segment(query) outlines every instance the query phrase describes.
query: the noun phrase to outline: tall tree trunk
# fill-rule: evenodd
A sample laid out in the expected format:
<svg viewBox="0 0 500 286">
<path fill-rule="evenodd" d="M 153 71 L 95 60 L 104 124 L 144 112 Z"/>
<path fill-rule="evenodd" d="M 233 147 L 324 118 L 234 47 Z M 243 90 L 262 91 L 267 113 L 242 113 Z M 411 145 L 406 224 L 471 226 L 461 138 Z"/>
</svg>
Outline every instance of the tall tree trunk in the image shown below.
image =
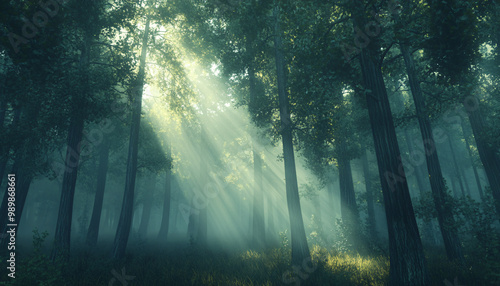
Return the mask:
<svg viewBox="0 0 500 286">
<path fill-rule="evenodd" d="M 366 48 L 361 49 L 359 58 L 364 81 L 367 104 L 373 136 L 385 206 L 389 239 L 390 261 L 390 272 L 389 285 L 393 286 L 400 285 L 430 285 L 430 279 L 410 196 L 408 186 L 403 168 L 392 115 L 385 85 L 379 63 L 380 59 L 380 47 L 377 38 L 371 38 Z M 364 27 L 367 22 L 364 1 L 356 0 L 353 4 L 355 23 L 355 30 Z"/>
<path fill-rule="evenodd" d="M 484 167 L 489 184 L 494 198 L 497 214 L 500 218 L 500 159 L 498 156 L 494 147 L 489 145 L 485 135 L 484 136 L 486 124 L 482 114 L 480 113 L 479 102 L 477 108 L 471 108 L 465 100 L 464 105 L 468 112 L 469 118 L 479 155 Z"/>
<path fill-rule="evenodd" d="M 274 37 L 275 51 L 275 58 L 277 74 L 279 102 L 281 129 L 285 170 L 286 193 L 291 233 L 292 265 L 302 265 L 305 261 L 310 260 L 310 254 L 306 238 L 300 203 L 293 146 L 292 135 L 292 124 L 289 111 L 288 102 L 288 97 L 286 89 L 285 74 L 285 62 L 282 47 L 281 31 L 279 21 L 279 6 L 274 7 L 275 27 L 275 33 Z"/>
<path fill-rule="evenodd" d="M 150 220 L 153 201 L 154 200 L 153 196 L 156 186 L 156 176 L 154 176 L 149 180 L 148 180 L 146 185 L 143 203 L 143 209 L 141 215 L 141 219 L 140 224 L 138 229 L 139 237 L 143 238 L 147 238 L 148 227 Z"/>
<path fill-rule="evenodd" d="M 339 172 L 339 185 L 340 189 L 341 209 L 341 213 L 342 219 L 345 223 L 352 224 L 357 224 L 357 220 L 359 215 L 355 198 L 355 194 L 352 175 L 352 171 L 350 163 L 350 160 L 346 159 L 344 155 L 342 155 L 342 151 L 338 158 Z"/>
<path fill-rule="evenodd" d="M 197 239 L 198 239 L 199 225 L 199 210 L 194 208 L 194 204 L 192 202 L 191 204 L 190 211 L 188 221 L 188 225 L 187 229 L 188 237 L 190 244 L 196 243 Z"/>
<path fill-rule="evenodd" d="M 62 186 L 58 217 L 56 225 L 55 237 L 54 244 L 51 256 L 52 261 L 61 256 L 65 260 L 69 259 L 70 246 L 71 230 L 73 211 L 74 196 L 80 156 L 80 143 L 82 139 L 84 123 L 83 116 L 78 112 L 73 112 L 68 133 L 68 139 L 65 164 L 66 168 L 64 172 Z"/>
<path fill-rule="evenodd" d="M 416 165 L 418 166 L 414 166 L 417 184 L 417 185 L 419 189 L 419 193 L 422 197 L 425 192 L 426 188 L 424 178 L 426 177 L 423 173 L 422 166 L 419 164 Z M 409 153 L 410 158 L 414 153 L 415 155 L 415 150 L 411 136 L 408 130 L 404 130 L 405 139 L 409 152 Z"/>
<path fill-rule="evenodd" d="M 336 173 L 333 167 L 332 166 L 330 174 L 328 176 L 327 187 L 329 206 L 330 206 L 329 211 L 329 218 L 333 221 L 335 221 L 336 214 L 335 199 L 335 181 L 334 177 Z"/>
<path fill-rule="evenodd" d="M 275 203 L 274 196 L 271 191 L 267 196 L 267 229 L 266 233 L 267 243 L 270 247 L 274 247 L 275 246 L 277 241 L 275 223 L 275 214 L 274 216 L 275 208 Z"/>
<path fill-rule="evenodd" d="M 205 127 L 202 122 L 201 126 L 200 143 L 200 164 L 200 190 L 199 196 L 203 201 L 203 206 L 198 210 L 199 212 L 198 236 L 197 241 L 199 245 L 203 246 L 207 246 L 208 230 L 208 210 L 209 202 L 206 193 L 209 182 L 209 171 L 207 159 L 207 156 L 212 154 L 211 152 L 211 148 L 209 148 L 210 142 L 208 137 L 206 133 Z"/>
<path fill-rule="evenodd" d="M 133 94 L 133 103 L 132 117 L 127 164 L 125 188 L 121 211 L 113 247 L 113 258 L 120 259 L 124 257 L 132 223 L 133 207 L 134 195 L 137 167 L 137 162 L 139 135 L 141 115 L 143 88 L 144 90 L 145 71 L 150 21 L 149 16 L 146 20 L 144 35 L 142 42 L 142 47 L 139 70 L 137 81 Z"/>
<path fill-rule="evenodd" d="M 172 144 L 168 143 L 167 150 L 167 158 L 169 161 L 169 166 L 167 167 L 165 179 L 165 189 L 163 205 L 162 217 L 161 224 L 158 236 L 158 240 L 162 243 L 166 242 L 169 231 L 170 210 L 171 202 L 171 191 L 172 181 L 171 183 L 172 167 L 171 145 Z"/>
<path fill-rule="evenodd" d="M 450 150 L 450 155 L 451 155 L 454 167 L 454 175 L 456 179 L 456 180 L 459 184 L 462 196 L 463 197 L 465 197 L 465 192 L 460 173 L 460 169 L 457 162 L 456 157 L 455 149 L 453 145 L 451 136 L 452 135 L 448 134 L 448 143 Z"/>
<path fill-rule="evenodd" d="M 378 236 L 376 229 L 376 222 L 374 208 L 373 188 L 371 183 L 370 176 L 368 160 L 368 151 L 365 145 L 365 151 L 362 156 L 362 162 L 363 172 L 365 183 L 365 188 L 367 196 L 367 221 L 368 235 L 373 241 L 377 241 Z"/>
<path fill-rule="evenodd" d="M 254 142 L 253 150 L 254 170 L 254 177 L 253 200 L 253 210 L 252 233 L 252 243 L 254 248 L 260 249 L 264 246 L 265 238 L 264 208 L 263 188 L 262 167 L 262 159 L 260 154 L 257 150 Z"/>
<path fill-rule="evenodd" d="M 419 194 L 422 199 L 425 194 L 426 190 L 424 179 L 424 175 L 422 169 L 423 166 L 417 163 L 415 167 L 414 165 L 416 179 L 419 190 Z M 427 224 L 424 220 L 424 235 L 429 238 L 429 239 L 434 245 L 436 240 L 435 235 L 433 230 L 434 220 L 432 219 Z M 414 148 L 412 139 L 408 130 L 404 130 L 405 138 L 409 152 L 409 155 L 415 154 L 415 150 Z"/>
<path fill-rule="evenodd" d="M 446 188 L 437 153 L 436 146 L 433 136 L 430 121 L 427 112 L 424 99 L 417 76 L 413 60 L 408 47 L 405 43 L 400 43 L 400 47 L 405 64 L 410 86 L 412 93 L 419 125 L 425 150 L 428 175 L 434 200 L 434 204 L 436 208 L 440 228 L 443 238 L 448 259 L 451 260 L 457 260 L 464 265 L 464 260 L 460 242 L 457 231 L 455 228 L 455 222 L 452 209 L 449 203 L 449 197 L 446 192 Z"/>
<path fill-rule="evenodd" d="M 470 141 L 471 134 L 469 129 L 465 126 L 464 122 L 462 119 L 461 124 L 462 130 L 464 135 L 466 147 L 468 152 L 471 164 L 473 170 L 477 188 L 481 201 L 484 202 L 484 195 L 481 184 L 478 172 L 474 162 L 474 159 L 472 151 L 470 147 L 471 144 Z"/>
<path fill-rule="evenodd" d="M 355 198 L 355 194 L 350 160 L 346 158 L 345 152 L 346 154 L 345 142 L 341 142 L 339 147 L 340 147 L 338 162 L 340 195 L 341 207 L 341 215 L 343 224 L 347 233 L 345 233 L 347 239 L 352 245 L 354 249 L 360 251 L 362 246 L 361 241 L 362 235 L 360 229 L 359 214 Z"/>
<path fill-rule="evenodd" d="M 262 169 L 262 158 L 257 146 L 256 140 L 253 140 L 253 145 L 254 176 L 253 199 L 253 205 L 252 236 L 252 243 L 254 248 L 259 249 L 263 247 L 265 243 L 265 234 L 264 211 L 264 206 Z M 253 68 L 253 64 L 251 64 L 248 70 L 249 74 L 249 89 L 250 97 L 249 110 L 254 109 L 257 103 L 256 100 L 257 97 L 255 72 Z"/>
<path fill-rule="evenodd" d="M 452 173 L 448 173 L 449 176 L 451 180 L 453 193 L 454 198 L 457 199 L 460 197 L 458 190 L 457 183 L 456 185 L 456 180 L 453 178 L 457 175 L 454 174 L 454 172 L 450 172 Z"/>
<path fill-rule="evenodd" d="M 83 135 L 84 122 L 86 110 L 85 101 L 90 89 L 89 77 L 90 47 L 91 35 L 87 33 L 84 37 L 82 44 L 79 66 L 79 71 L 82 82 L 82 86 L 81 90 L 77 91 L 73 98 L 72 105 L 72 114 L 70 120 L 68 135 L 67 148 L 65 160 L 65 166 L 66 168 L 64 172 L 62 186 L 60 202 L 53 247 L 51 257 L 53 261 L 61 256 L 65 261 L 69 259 L 74 197 L 76 183 L 80 160 L 80 147 Z"/>
<path fill-rule="evenodd" d="M 459 171 L 460 172 L 459 174 L 463 181 L 464 186 L 468 196 L 471 197 L 471 192 L 469 184 L 467 178 L 464 168 L 460 168 Z"/>
<path fill-rule="evenodd" d="M 96 188 L 96 192 L 94 200 L 93 209 L 91 218 L 87 234 L 86 241 L 87 245 L 91 247 L 95 246 L 97 244 L 98 236 L 100 225 L 102 209 L 105 188 L 109 162 L 109 157 L 110 143 L 107 139 L 102 142 L 100 153 Z"/>
</svg>

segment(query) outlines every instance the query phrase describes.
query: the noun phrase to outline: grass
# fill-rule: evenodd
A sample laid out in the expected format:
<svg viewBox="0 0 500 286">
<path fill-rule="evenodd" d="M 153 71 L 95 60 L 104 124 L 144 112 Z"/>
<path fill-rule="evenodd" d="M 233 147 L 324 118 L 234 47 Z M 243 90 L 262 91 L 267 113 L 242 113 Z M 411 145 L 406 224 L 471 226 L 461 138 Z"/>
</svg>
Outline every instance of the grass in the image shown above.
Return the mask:
<svg viewBox="0 0 500 286">
<path fill-rule="evenodd" d="M 191 246 L 179 247 L 175 250 L 165 251 L 152 248 L 141 249 L 140 253 L 130 254 L 121 261 L 112 261 L 108 259 L 109 255 L 107 248 L 90 252 L 85 250 L 75 251 L 67 264 L 50 262 L 46 254 L 40 251 L 35 251 L 20 257 L 16 267 L 16 280 L 10 279 L 4 273 L 0 279 L 0 285 L 31 285 L 35 286 L 56 285 L 69 285 L 73 286 L 84 285 L 228 285 L 242 286 L 265 285 L 365 285 L 382 286 L 388 281 L 389 271 L 389 259 L 385 256 L 363 256 L 330 250 L 316 245 L 311 248 L 312 261 L 307 261 L 297 266 L 290 266 L 290 248 L 282 247 L 259 252 L 249 250 L 234 254 L 204 250 Z M 455 277 L 460 285 L 496 285 L 484 274 L 485 268 L 475 265 L 465 272 L 452 263 L 447 262 L 444 256 L 432 251 L 427 256 L 428 265 L 434 285 L 455 285 Z"/>
</svg>

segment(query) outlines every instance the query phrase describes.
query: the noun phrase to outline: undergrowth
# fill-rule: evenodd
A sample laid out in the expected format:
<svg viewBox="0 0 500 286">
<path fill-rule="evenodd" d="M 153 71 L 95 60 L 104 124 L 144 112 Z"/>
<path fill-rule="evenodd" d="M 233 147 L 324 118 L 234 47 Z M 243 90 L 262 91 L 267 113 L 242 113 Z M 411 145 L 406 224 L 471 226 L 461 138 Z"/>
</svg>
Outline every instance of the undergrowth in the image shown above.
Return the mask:
<svg viewBox="0 0 500 286">
<path fill-rule="evenodd" d="M 290 266 L 291 252 L 286 239 L 282 240 L 282 247 L 258 252 L 249 250 L 238 254 L 215 253 L 198 247 L 195 252 L 189 244 L 182 250 L 166 252 L 147 250 L 141 254 L 130 254 L 122 261 L 112 261 L 108 259 L 108 253 L 103 251 L 84 251 L 73 255 L 68 263 L 52 262 L 42 251 L 42 244 L 48 233 L 33 232 L 34 244 L 35 249 L 31 255 L 20 260 L 16 265 L 16 279 L 7 279 L 5 274 L 0 285 L 69 285 L 73 286 L 84 285 L 231 285 L 239 286 L 270 285 L 385 285 L 389 275 L 389 259 L 385 256 L 363 256 L 331 249 L 316 245 L 311 247 L 312 261 L 304 261 L 303 265 Z M 464 272 L 441 256 L 428 256 L 427 259 L 434 285 L 454 285 L 456 278 L 463 285 L 491 285 L 491 276 L 482 275 L 488 270 L 475 264 L 474 269 Z"/>
</svg>

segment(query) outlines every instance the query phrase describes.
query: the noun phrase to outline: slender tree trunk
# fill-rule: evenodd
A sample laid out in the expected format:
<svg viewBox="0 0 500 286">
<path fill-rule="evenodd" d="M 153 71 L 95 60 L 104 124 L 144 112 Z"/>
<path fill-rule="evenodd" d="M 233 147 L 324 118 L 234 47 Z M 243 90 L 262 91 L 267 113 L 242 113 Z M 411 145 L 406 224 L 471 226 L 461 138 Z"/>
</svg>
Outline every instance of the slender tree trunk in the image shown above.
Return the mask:
<svg viewBox="0 0 500 286">
<path fill-rule="evenodd" d="M 419 193 L 421 196 L 425 193 L 426 187 L 425 181 L 424 180 L 425 176 L 421 165 L 416 165 L 418 166 L 414 166 L 417 184 L 419 189 Z M 410 134 L 408 130 L 405 130 L 404 133 L 406 141 L 407 146 L 409 151 L 409 155 L 410 157 L 415 154 L 415 149 L 411 140 L 412 139 Z"/>
<path fill-rule="evenodd" d="M 55 260 L 60 256 L 65 260 L 69 260 L 70 244 L 71 230 L 73 211 L 74 196 L 78 170 L 80 155 L 80 143 L 82 139 L 84 123 L 82 115 L 75 111 L 70 123 L 65 163 L 66 169 L 64 173 L 63 178 L 60 202 L 53 249 L 52 252 L 51 259 Z"/>
<path fill-rule="evenodd" d="M 156 176 L 153 176 L 151 180 L 148 180 L 147 184 L 146 185 L 143 204 L 143 208 L 141 216 L 141 221 L 138 229 L 139 237 L 143 238 L 147 238 L 148 227 L 149 225 L 150 220 L 153 201 L 153 197 L 154 191 L 156 187 Z"/>
<path fill-rule="evenodd" d="M 79 70 L 82 83 L 82 88 L 74 96 L 72 104 L 72 112 L 68 134 L 67 148 L 65 160 L 65 169 L 63 178 L 60 202 L 53 247 L 51 256 L 52 262 L 60 257 L 65 260 L 69 259 L 74 197 L 74 196 L 80 160 L 80 147 L 83 135 L 84 122 L 86 110 L 85 99 L 89 94 L 90 86 L 89 79 L 90 45 L 91 35 L 86 34 L 82 44 L 79 66 Z"/>
<path fill-rule="evenodd" d="M 119 221 L 114 242 L 113 251 L 112 255 L 114 259 L 120 259 L 124 257 L 129 236 L 132 222 L 134 195 L 137 167 L 137 162 L 139 135 L 142 104 L 142 98 L 144 86 L 145 70 L 149 31 L 150 20 L 148 16 L 146 20 L 144 35 L 142 42 L 142 47 L 139 70 L 137 81 L 133 95 L 133 102 L 132 119 L 127 163 L 125 189 Z"/>
<path fill-rule="evenodd" d="M 201 208 L 197 211 L 199 211 L 198 237 L 197 241 L 200 245 L 204 247 L 207 245 L 208 231 L 208 209 L 209 203 L 208 199 L 206 195 L 207 189 L 209 185 L 208 167 L 207 156 L 211 154 L 210 149 L 208 145 L 210 144 L 209 139 L 206 133 L 205 127 L 202 122 L 201 128 L 200 141 L 200 151 L 201 149 L 200 158 L 201 162 L 200 167 L 200 188 L 199 199 L 203 200 Z"/>
<path fill-rule="evenodd" d="M 252 243 L 254 248 L 259 249 L 263 247 L 265 243 L 265 234 L 264 211 L 263 183 L 262 172 L 262 158 L 257 147 L 256 140 L 253 140 L 253 144 L 254 176 L 253 199 L 253 207 L 252 236 Z M 251 63 L 248 71 L 249 73 L 249 86 L 250 100 L 249 109 L 252 110 L 257 105 L 256 99 L 257 97 L 255 72 Z"/>
<path fill-rule="evenodd" d="M 188 231 L 188 238 L 190 243 L 194 243 L 198 240 L 199 224 L 199 210 L 194 208 L 193 203 L 191 203 L 190 213 L 189 215 L 187 233 Z"/>
<path fill-rule="evenodd" d="M 365 147 L 365 151 L 362 156 L 362 161 L 363 173 L 365 181 L 365 188 L 367 196 L 367 221 L 368 235 L 373 241 L 377 241 L 378 236 L 376 228 L 376 222 L 374 208 L 373 188 L 371 183 L 370 176 L 368 160 L 368 151 Z"/>
<path fill-rule="evenodd" d="M 455 178 L 454 180 L 455 174 L 453 173 L 448 173 L 449 176 L 452 184 L 453 194 L 454 198 L 457 199 L 460 197 L 458 192 L 458 188 L 456 182 Z"/>
<path fill-rule="evenodd" d="M 362 245 L 361 241 L 362 235 L 360 229 L 359 214 L 355 198 L 355 194 L 350 160 L 346 158 L 345 153 L 346 153 L 345 142 L 341 142 L 338 160 L 340 196 L 341 204 L 341 215 L 343 224 L 347 232 L 345 235 L 354 248 L 354 250 L 360 251 Z"/>
<path fill-rule="evenodd" d="M 429 174 L 429 179 L 436 209 L 440 228 L 443 238 L 448 259 L 451 260 L 457 260 L 464 265 L 464 260 L 460 242 L 457 231 L 454 227 L 455 223 L 451 206 L 449 203 L 449 198 L 446 192 L 446 188 L 437 153 L 436 146 L 433 136 L 430 121 L 427 112 L 424 99 L 416 73 L 413 59 L 406 44 L 400 42 L 400 47 L 404 60 L 415 105 L 419 125 L 425 150 L 427 167 Z"/>
<path fill-rule="evenodd" d="M 345 223 L 352 224 L 357 224 L 358 212 L 355 196 L 350 160 L 346 159 L 343 155 L 339 155 L 338 163 L 339 165 L 339 181 L 341 205 L 341 213 L 342 219 Z"/>
<path fill-rule="evenodd" d="M 468 196 L 471 197 L 471 192 L 470 188 L 464 168 L 460 168 L 459 170 L 460 174 L 459 174 L 461 177 L 463 181 L 464 185 L 466 191 Z"/>
<path fill-rule="evenodd" d="M 478 104 L 477 108 L 471 108 L 465 100 L 464 105 L 468 112 L 469 118 L 479 155 L 484 167 L 493 196 L 498 217 L 500 217 L 500 159 L 498 156 L 494 147 L 489 145 L 484 135 L 486 123 L 480 111 L 478 102 L 475 103 Z"/>
<path fill-rule="evenodd" d="M 418 165 L 414 166 L 416 179 L 419 190 L 419 194 L 422 199 L 425 194 L 425 189 L 426 189 L 424 180 L 424 176 L 421 164 L 416 164 Z M 427 223 L 424 220 L 424 235 L 429 238 L 429 239 L 434 245 L 436 240 L 435 235 L 433 229 L 434 221 L 433 219 Z M 415 148 L 414 150 L 413 142 L 408 130 L 404 131 L 406 141 L 410 155 L 411 157 L 415 152 Z"/>
<path fill-rule="evenodd" d="M 275 246 L 277 241 L 276 237 L 275 218 L 274 214 L 275 208 L 275 203 L 274 198 L 272 193 L 267 194 L 267 221 L 268 221 L 266 234 L 267 240 L 267 244 L 271 247 Z"/>
<path fill-rule="evenodd" d="M 359 57 L 364 81 L 367 104 L 373 136 L 384 200 L 389 238 L 390 262 L 390 270 L 389 285 L 393 286 L 400 285 L 430 285 L 430 279 L 410 196 L 404 168 L 403 168 L 392 115 L 385 85 L 380 65 L 380 47 L 377 38 L 371 38 L 366 48 L 361 49 Z M 360 27 L 364 27 L 369 20 L 365 19 L 365 1 L 357 0 L 353 3 L 355 27 L 359 32 Z"/>
<path fill-rule="evenodd" d="M 465 192 L 460 173 L 460 169 L 457 162 L 456 158 L 456 154 L 455 149 L 452 142 L 451 141 L 452 139 L 450 134 L 448 134 L 448 143 L 450 150 L 450 155 L 451 155 L 454 167 L 454 175 L 456 179 L 459 184 L 462 196 L 463 197 L 465 197 Z"/>
<path fill-rule="evenodd" d="M 478 172 L 474 162 L 473 155 L 472 151 L 470 147 L 470 139 L 471 135 L 470 131 L 465 125 L 464 121 L 462 119 L 461 124 L 462 130 L 464 135 L 465 143 L 469 156 L 475 179 L 478 192 L 480 196 L 481 201 L 484 202 L 484 195 L 481 184 Z"/>
<path fill-rule="evenodd" d="M 176 232 L 178 228 L 177 227 L 177 219 L 179 211 L 179 204 L 177 203 L 178 204 L 174 204 L 174 208 L 175 206 L 173 213 L 174 215 L 172 221 L 173 223 L 172 228 L 172 232 Z"/>
<path fill-rule="evenodd" d="M 254 177 L 253 200 L 253 211 L 252 234 L 253 248 L 260 249 L 264 246 L 265 238 L 264 208 L 263 201 L 263 193 L 262 164 L 262 160 L 261 156 L 257 150 L 254 143 L 253 151 L 254 169 Z"/>
<path fill-rule="evenodd" d="M 95 246 L 97 244 L 98 236 L 100 225 L 102 209 L 105 188 L 109 162 L 109 154 L 110 144 L 108 140 L 104 140 L 101 147 L 100 154 L 98 170 L 97 179 L 96 192 L 94 200 L 93 209 L 89 227 L 88 229 L 86 241 L 87 245 L 91 247 Z"/>
<path fill-rule="evenodd" d="M 335 193 L 334 195 L 335 189 L 335 183 L 334 174 L 336 173 L 333 167 L 332 166 L 330 174 L 328 178 L 327 187 L 329 206 L 330 206 L 329 211 L 329 218 L 333 221 L 335 221 L 336 214 L 335 211 L 336 207 L 335 206 Z"/>
<path fill-rule="evenodd" d="M 285 170 L 286 192 L 291 233 L 292 265 L 301 265 L 311 259 L 309 249 L 307 243 L 301 209 L 296 172 L 292 135 L 292 124 L 289 111 L 288 102 L 288 97 L 286 89 L 285 74 L 285 62 L 282 47 L 281 31 L 279 21 L 279 6 L 274 7 L 275 27 L 275 34 L 274 39 L 276 56 L 275 57 L 277 73 L 278 89 L 282 139 L 284 159 Z"/>
<path fill-rule="evenodd" d="M 165 181 L 165 189 L 163 205 L 162 219 L 160 228 L 158 236 L 158 240 L 163 243 L 167 242 L 167 238 L 169 231 L 170 210 L 171 202 L 171 189 L 172 181 L 171 183 L 172 167 L 171 146 L 172 145 L 168 144 L 167 149 L 167 158 L 171 164 L 167 168 L 166 172 Z"/>
</svg>

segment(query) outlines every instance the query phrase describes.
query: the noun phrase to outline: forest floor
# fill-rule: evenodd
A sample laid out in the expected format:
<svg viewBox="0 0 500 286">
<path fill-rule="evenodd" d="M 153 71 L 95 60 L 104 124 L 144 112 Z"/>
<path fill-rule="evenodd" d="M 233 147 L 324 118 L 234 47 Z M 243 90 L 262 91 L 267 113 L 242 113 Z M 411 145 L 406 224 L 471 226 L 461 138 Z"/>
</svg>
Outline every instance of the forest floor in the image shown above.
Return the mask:
<svg viewBox="0 0 500 286">
<path fill-rule="evenodd" d="M 129 248 L 134 250 L 121 261 L 111 261 L 109 253 L 111 244 L 92 251 L 81 249 L 74 250 L 68 263 L 53 263 L 49 261 L 47 252 L 36 249 L 20 255 L 16 267 L 16 279 L 9 278 L 3 269 L 0 279 L 0 285 L 41 285 L 69 285 L 73 286 L 102 285 L 230 285 L 316 285 L 386 285 L 389 273 L 389 258 L 383 255 L 371 256 L 351 255 L 315 246 L 311 248 L 313 262 L 305 261 L 302 265 L 290 267 L 290 248 L 280 247 L 258 252 L 249 250 L 230 253 L 216 250 L 208 250 L 185 243 L 170 245 L 164 249 L 146 244 L 131 243 Z M 436 250 L 427 252 L 427 260 L 432 279 L 434 285 L 449 286 L 498 285 L 480 264 L 475 264 L 464 271 L 452 263 L 447 262 L 446 257 Z M 5 257 L 0 258 L 5 261 Z"/>
</svg>

